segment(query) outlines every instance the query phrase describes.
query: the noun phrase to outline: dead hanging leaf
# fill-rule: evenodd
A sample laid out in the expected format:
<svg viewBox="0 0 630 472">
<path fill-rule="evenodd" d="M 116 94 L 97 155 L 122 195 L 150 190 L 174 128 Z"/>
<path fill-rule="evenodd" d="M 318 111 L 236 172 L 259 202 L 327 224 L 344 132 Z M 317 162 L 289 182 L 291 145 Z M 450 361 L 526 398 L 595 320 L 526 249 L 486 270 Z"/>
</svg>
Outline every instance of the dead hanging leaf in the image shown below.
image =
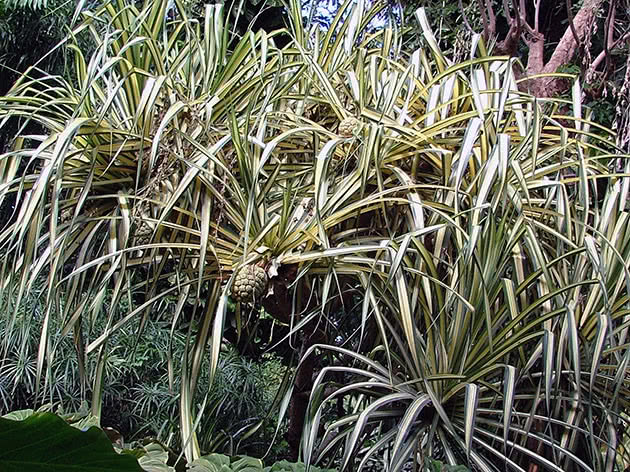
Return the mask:
<svg viewBox="0 0 630 472">
<path fill-rule="evenodd" d="M 270 279 L 279 275 L 278 269 L 280 266 L 280 264 L 277 259 L 272 259 L 267 269 L 267 274 Z"/>
</svg>

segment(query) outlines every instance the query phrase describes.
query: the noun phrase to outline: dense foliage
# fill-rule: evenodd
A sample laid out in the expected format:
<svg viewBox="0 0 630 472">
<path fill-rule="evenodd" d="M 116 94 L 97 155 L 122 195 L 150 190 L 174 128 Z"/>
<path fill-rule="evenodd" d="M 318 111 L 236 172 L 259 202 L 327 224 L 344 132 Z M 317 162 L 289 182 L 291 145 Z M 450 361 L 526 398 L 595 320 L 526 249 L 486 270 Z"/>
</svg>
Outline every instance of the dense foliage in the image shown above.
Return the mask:
<svg viewBox="0 0 630 472">
<path fill-rule="evenodd" d="M 596 122 L 582 106 L 581 82 L 573 80 L 567 98 L 537 98 L 522 91 L 521 67 L 514 58 L 489 56 L 483 37 L 474 34 L 457 60 L 443 53 L 423 9 L 417 11 L 421 47 L 408 54 L 395 22 L 373 28 L 386 5 L 365 9 L 346 1 L 326 29 L 304 27 L 301 5 L 292 1 L 289 12 L 291 43 L 276 42 L 288 31 L 250 33 L 239 39 L 221 5 L 206 5 L 203 18 L 189 17 L 183 3 L 171 15 L 166 1 L 145 2 L 142 6 L 116 0 L 85 14 L 67 43 L 75 58 L 76 81 L 53 75 L 24 75 L 0 101 L 0 120 L 17 117 L 39 123 L 47 132 L 17 139 L 13 150 L 0 157 L 0 199 L 15 194 L 20 207 L 0 234 L 0 277 L 6 338 L 18 336 L 21 302 L 45 279 L 43 310 L 34 315 L 40 334 L 33 383 L 49 393 L 62 339 L 73 336 L 79 378 L 90 381 L 92 414 L 101 418 L 110 354 L 120 348 L 121 333 L 131 329 L 142 346 L 157 343 L 171 389 L 177 388 L 178 432 L 186 459 L 192 463 L 214 446 L 203 439 L 213 415 L 207 388 L 221 381 L 220 364 L 228 344 L 251 358 L 284 345 L 284 362 L 290 366 L 267 410 L 289 420 L 286 438 L 295 459 L 299 448 L 305 463 L 347 470 L 398 470 L 440 462 L 483 470 L 623 470 L 629 404 L 630 240 L 628 203 L 630 164 L 613 131 Z M 152 323 L 167 325 L 170 332 L 161 345 L 153 339 Z M 95 46 L 93 55 L 74 39 L 87 32 Z M 262 420 L 251 425 L 244 438 L 263 426 Z"/>
<path fill-rule="evenodd" d="M 147 321 L 142 339 L 136 337 L 137 323 L 119 330 L 111 338 L 111 347 L 104 362 L 104 381 L 101 392 L 92 391 L 93 374 L 96 370 L 95 359 L 89 357 L 87 366 L 88 378 L 81 379 L 78 357 L 71 337 L 61 335 L 61 326 L 57 325 L 57 317 L 52 317 L 50 331 L 56 354 L 47 367 L 46 385 L 38 380 L 36 374 L 37 352 L 43 321 L 42 291 L 39 287 L 31 291 L 18 309 L 12 327 L 8 317 L 0 317 L 0 348 L 5 355 L 0 371 L 0 414 L 31 407 L 41 401 L 60 406 L 65 412 L 77 412 L 86 410 L 85 400 L 98 395 L 102 398 L 101 424 L 105 427 L 112 427 L 127 441 L 155 437 L 168 446 L 177 447 L 180 441 L 177 417 L 178 411 L 177 393 L 180 388 L 181 378 L 168 370 L 168 351 L 173 353 L 173 371 L 180 370 L 186 342 L 185 332 L 170 333 L 170 313 L 176 302 L 166 300 L 160 314 Z M 205 396 L 206 413 L 199 427 L 202 432 L 199 438 L 202 449 L 230 453 L 265 454 L 274 434 L 274 424 L 265 411 L 273 400 L 277 384 L 282 381 L 283 366 L 275 356 L 266 355 L 256 361 L 244 357 L 226 347 L 219 361 L 214 382 L 210 386 L 207 367 L 201 370 L 198 381 L 200 391 L 209 393 Z M 103 319 L 96 319 L 94 323 L 84 325 L 86 333 L 97 332 L 105 328 Z M 262 428 L 241 442 L 248 427 L 263 421 Z M 124 303 L 115 309 L 124 312 L 130 308 Z M 271 454 L 282 453 L 274 449 Z"/>
</svg>

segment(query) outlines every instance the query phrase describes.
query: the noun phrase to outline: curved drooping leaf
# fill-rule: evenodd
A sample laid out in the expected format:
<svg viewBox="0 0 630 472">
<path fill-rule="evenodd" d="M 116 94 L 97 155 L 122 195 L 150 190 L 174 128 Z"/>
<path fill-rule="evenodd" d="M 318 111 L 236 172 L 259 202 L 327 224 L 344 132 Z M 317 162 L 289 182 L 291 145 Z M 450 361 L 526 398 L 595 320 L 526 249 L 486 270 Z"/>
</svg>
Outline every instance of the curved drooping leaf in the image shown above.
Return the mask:
<svg viewBox="0 0 630 472">
<path fill-rule="evenodd" d="M 7 414 L 2 416 L 2 418 L 10 420 L 19 421 L 21 421 L 31 416 L 35 413 L 35 410 L 31 409 L 25 409 L 23 410 L 19 410 L 13 411 Z"/>
<path fill-rule="evenodd" d="M 168 465 L 168 453 L 160 444 L 152 443 L 143 447 L 145 453 L 138 460 L 139 464 L 145 472 L 175 472 L 174 468 Z"/>
<path fill-rule="evenodd" d="M 51 413 L 36 413 L 21 421 L 16 421 L 0 417 L 0 469 L 4 472 L 22 471 L 37 472 L 68 472 L 72 471 L 93 472 L 141 472 L 142 469 L 135 458 L 129 455 L 122 455 L 115 452 L 107 436 L 99 428 L 91 427 L 85 432 L 71 426 L 59 417 Z"/>
</svg>

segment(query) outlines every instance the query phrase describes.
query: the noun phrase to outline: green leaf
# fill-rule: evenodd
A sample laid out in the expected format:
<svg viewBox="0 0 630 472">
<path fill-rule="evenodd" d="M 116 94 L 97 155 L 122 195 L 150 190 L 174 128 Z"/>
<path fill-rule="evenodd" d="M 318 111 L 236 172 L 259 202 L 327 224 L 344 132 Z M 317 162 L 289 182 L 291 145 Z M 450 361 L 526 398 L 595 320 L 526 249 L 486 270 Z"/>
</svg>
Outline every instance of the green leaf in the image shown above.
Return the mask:
<svg viewBox="0 0 630 472">
<path fill-rule="evenodd" d="M 203 456 L 189 464 L 189 472 L 222 472 L 224 471 L 229 472 L 233 469 L 230 468 L 230 459 L 228 456 L 221 454 L 212 454 L 205 456 Z"/>
<path fill-rule="evenodd" d="M 243 457 L 231 463 L 231 467 L 234 472 L 261 472 L 263 467 L 262 460 L 251 457 Z"/>
<path fill-rule="evenodd" d="M 22 410 L 19 410 L 11 412 L 1 417 L 10 420 L 21 421 L 33 415 L 35 411 L 32 409 L 26 409 Z"/>
<path fill-rule="evenodd" d="M 173 472 L 176 470 L 167 464 L 169 455 L 159 444 L 151 443 L 143 448 L 145 452 L 139 459 L 138 461 L 143 470 L 147 472 Z"/>
<path fill-rule="evenodd" d="M 306 469 L 305 464 L 301 462 L 290 462 L 286 460 L 282 460 L 275 463 L 271 466 L 265 467 L 264 472 L 304 472 Z M 335 472 L 334 469 L 322 469 L 312 465 L 309 469 L 310 472 Z"/>
<path fill-rule="evenodd" d="M 428 458 L 425 464 L 425 470 L 428 472 L 470 472 L 470 469 L 462 465 L 448 465 L 434 459 Z"/>
<path fill-rule="evenodd" d="M 120 472 L 143 471 L 136 459 L 128 455 L 117 454 L 106 435 L 98 428 L 92 427 L 85 431 L 81 431 L 69 425 L 62 419 L 51 413 L 36 413 L 21 421 L 15 421 L 0 417 L 0 469 L 4 472 L 22 472 L 27 470 L 31 472 L 68 472 L 72 471 L 97 472 Z"/>
</svg>

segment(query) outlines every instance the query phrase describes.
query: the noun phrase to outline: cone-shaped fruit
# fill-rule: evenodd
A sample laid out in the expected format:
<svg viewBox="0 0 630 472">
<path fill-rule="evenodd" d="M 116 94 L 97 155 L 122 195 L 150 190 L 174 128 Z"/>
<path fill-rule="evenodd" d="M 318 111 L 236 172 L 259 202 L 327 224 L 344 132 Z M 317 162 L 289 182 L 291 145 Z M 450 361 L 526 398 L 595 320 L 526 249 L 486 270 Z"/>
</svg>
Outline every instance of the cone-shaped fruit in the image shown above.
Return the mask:
<svg viewBox="0 0 630 472">
<path fill-rule="evenodd" d="M 353 117 L 349 117 L 342 120 L 339 125 L 338 132 L 339 135 L 346 138 L 354 136 L 354 133 L 359 130 L 360 126 L 359 120 Z"/>
<path fill-rule="evenodd" d="M 244 267 L 239 270 L 236 276 L 232 290 L 232 297 L 238 302 L 252 304 L 259 303 L 264 295 L 267 286 L 268 278 L 266 271 L 262 268 L 252 264 Z"/>
</svg>

